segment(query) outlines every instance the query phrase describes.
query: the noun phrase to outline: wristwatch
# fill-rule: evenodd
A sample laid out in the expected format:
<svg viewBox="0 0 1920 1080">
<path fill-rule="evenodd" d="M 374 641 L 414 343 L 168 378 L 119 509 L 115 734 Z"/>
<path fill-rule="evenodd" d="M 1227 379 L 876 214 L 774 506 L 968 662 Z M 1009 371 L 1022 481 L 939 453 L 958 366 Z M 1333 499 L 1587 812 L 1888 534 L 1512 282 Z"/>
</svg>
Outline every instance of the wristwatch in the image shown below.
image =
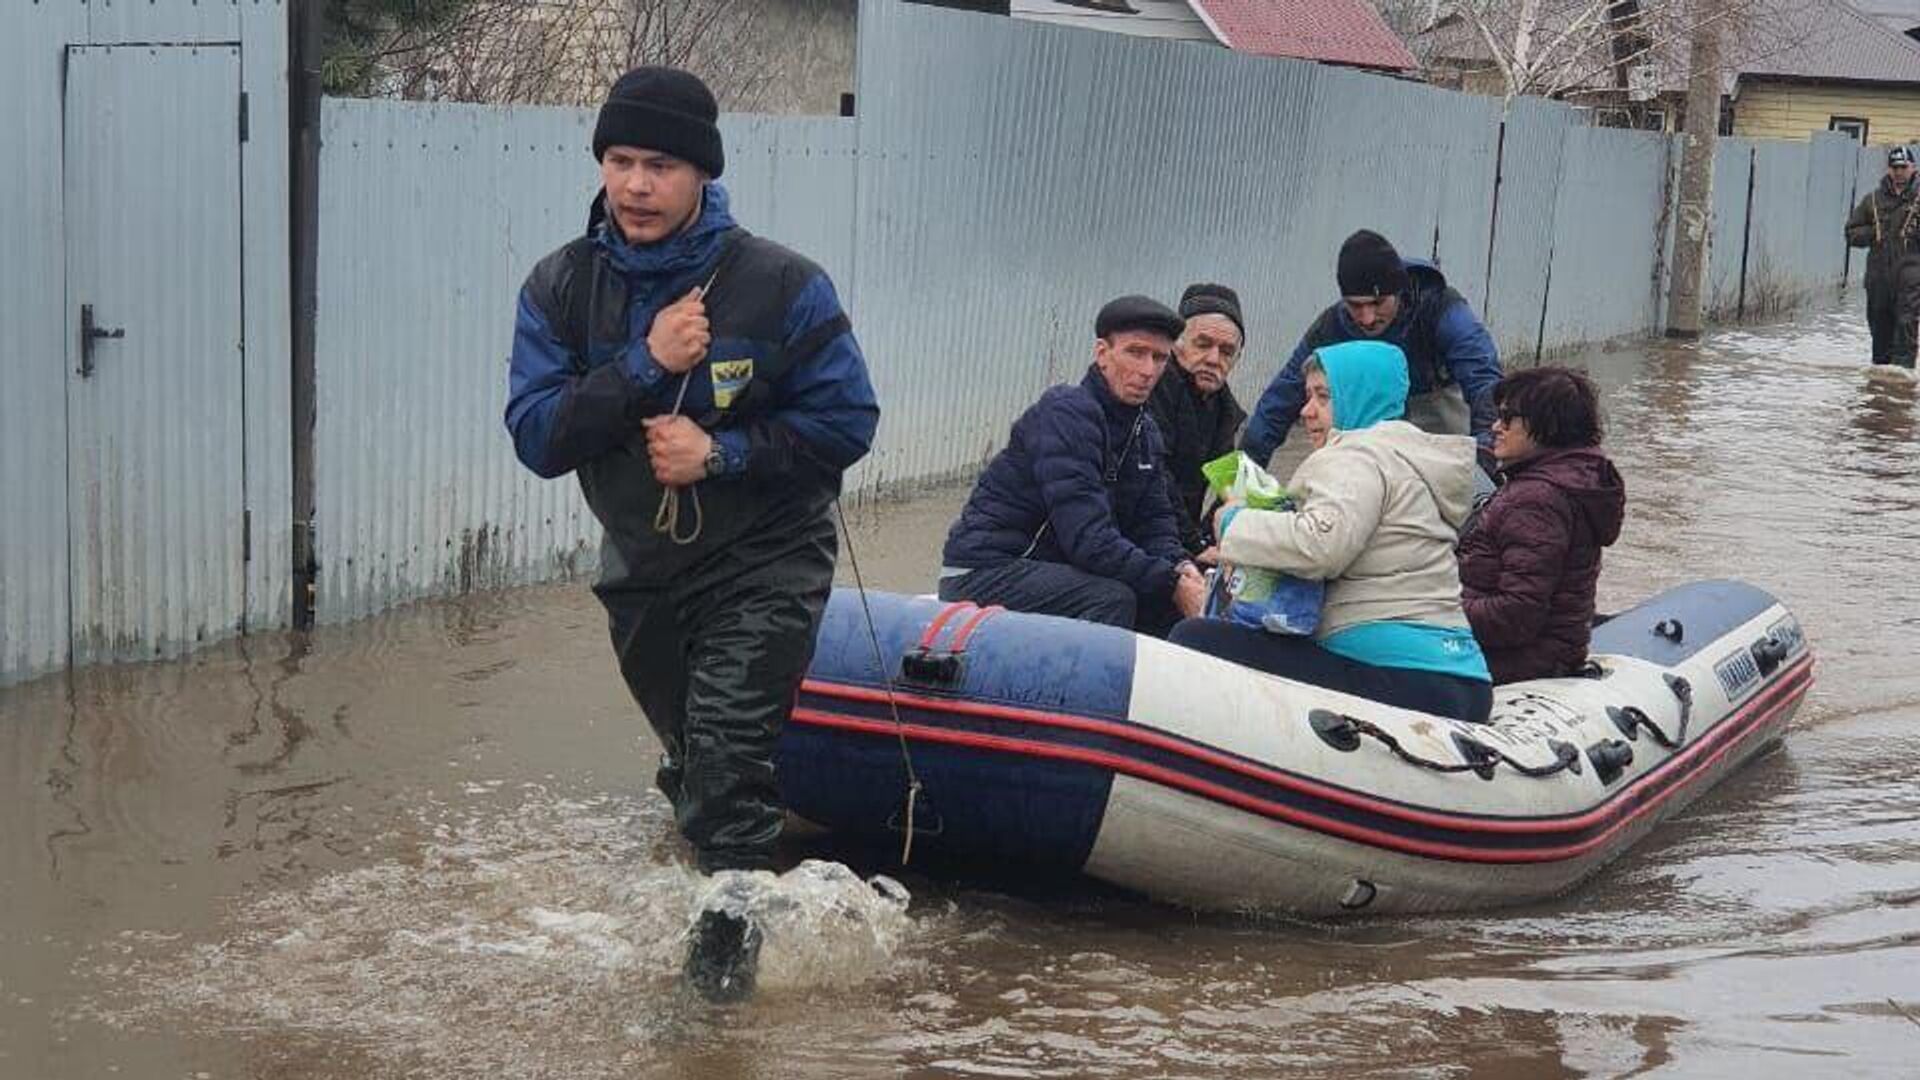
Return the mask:
<svg viewBox="0 0 1920 1080">
<path fill-rule="evenodd" d="M 705 468 L 707 477 L 715 477 L 720 475 L 726 470 L 726 459 L 716 439 L 712 444 L 705 460 Z"/>
</svg>

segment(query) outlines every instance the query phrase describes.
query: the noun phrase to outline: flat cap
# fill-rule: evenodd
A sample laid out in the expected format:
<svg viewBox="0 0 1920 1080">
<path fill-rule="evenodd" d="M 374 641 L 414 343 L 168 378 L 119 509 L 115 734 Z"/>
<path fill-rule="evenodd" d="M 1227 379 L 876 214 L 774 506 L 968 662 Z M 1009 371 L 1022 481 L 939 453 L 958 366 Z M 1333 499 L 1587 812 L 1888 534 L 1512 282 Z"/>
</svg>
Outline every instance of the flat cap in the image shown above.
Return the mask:
<svg viewBox="0 0 1920 1080">
<path fill-rule="evenodd" d="M 1128 295 L 1111 300 L 1100 309 L 1095 324 L 1096 337 L 1104 338 L 1116 333 L 1130 330 L 1155 332 L 1171 338 L 1178 338 L 1184 330 L 1184 321 L 1171 309 L 1149 297 L 1138 295 Z"/>
</svg>

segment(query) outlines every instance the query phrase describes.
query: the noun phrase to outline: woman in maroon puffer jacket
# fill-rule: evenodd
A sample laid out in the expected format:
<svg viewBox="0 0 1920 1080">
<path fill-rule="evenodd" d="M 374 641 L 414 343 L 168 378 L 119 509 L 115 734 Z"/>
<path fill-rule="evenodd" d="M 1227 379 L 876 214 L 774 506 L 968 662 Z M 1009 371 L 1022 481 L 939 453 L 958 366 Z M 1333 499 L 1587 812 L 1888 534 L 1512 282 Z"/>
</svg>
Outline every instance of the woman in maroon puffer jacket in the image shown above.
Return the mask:
<svg viewBox="0 0 1920 1080">
<path fill-rule="evenodd" d="M 1495 388 L 1494 451 L 1505 479 L 1459 547 L 1464 608 L 1496 683 L 1576 674 L 1586 662 L 1602 549 L 1619 538 L 1626 493 L 1621 475 L 1598 448 L 1602 434 L 1597 392 L 1583 373 L 1550 365 L 1507 375 Z"/>
</svg>

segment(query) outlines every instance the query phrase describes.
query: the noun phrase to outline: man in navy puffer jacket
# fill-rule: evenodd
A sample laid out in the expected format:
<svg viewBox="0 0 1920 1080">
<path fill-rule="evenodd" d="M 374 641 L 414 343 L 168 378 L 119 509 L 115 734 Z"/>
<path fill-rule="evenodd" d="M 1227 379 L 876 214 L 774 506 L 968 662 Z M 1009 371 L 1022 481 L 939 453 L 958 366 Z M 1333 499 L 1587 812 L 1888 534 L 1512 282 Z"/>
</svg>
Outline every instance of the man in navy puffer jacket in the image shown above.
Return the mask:
<svg viewBox="0 0 1920 1080">
<path fill-rule="evenodd" d="M 945 541 L 940 597 L 1164 633 L 1176 616 L 1197 615 L 1203 600 L 1203 581 L 1180 541 L 1179 523 L 1164 467 L 1165 443 L 1145 405 L 1185 324 L 1172 310 L 1143 296 L 1124 296 L 1105 305 L 1096 319 L 1095 362 L 1079 384 L 1052 387 L 1014 423 L 1008 445 L 988 465 Z"/>
</svg>

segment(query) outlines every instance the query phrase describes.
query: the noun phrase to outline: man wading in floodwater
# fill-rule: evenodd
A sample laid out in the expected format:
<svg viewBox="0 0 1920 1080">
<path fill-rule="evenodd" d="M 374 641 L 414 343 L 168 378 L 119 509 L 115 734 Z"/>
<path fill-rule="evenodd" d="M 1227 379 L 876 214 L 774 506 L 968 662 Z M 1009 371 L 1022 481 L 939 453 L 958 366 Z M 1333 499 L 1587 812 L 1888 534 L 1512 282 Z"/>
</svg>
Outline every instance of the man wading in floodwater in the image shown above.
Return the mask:
<svg viewBox="0 0 1920 1080">
<path fill-rule="evenodd" d="M 1851 246 L 1870 249 L 1866 262 L 1865 283 L 1873 365 L 1894 364 L 1913 371 L 1916 357 L 1916 323 L 1920 323 L 1920 236 L 1916 235 L 1920 211 L 1920 185 L 1915 184 L 1915 163 L 1911 150 L 1901 145 L 1889 150 L 1887 172 L 1881 184 L 1858 204 L 1846 223 L 1846 239 Z"/>
<path fill-rule="evenodd" d="M 596 594 L 607 609 L 620 672 L 664 747 L 657 779 L 704 873 L 772 868 L 784 814 L 772 761 L 775 745 L 811 656 L 834 570 L 838 544 L 830 513 L 844 470 L 868 452 L 879 414 L 864 360 L 828 275 L 804 257 L 736 226 L 717 178 L 725 166 L 715 98 L 697 76 L 667 67 L 642 67 L 619 78 L 599 114 L 592 141 L 604 185 L 589 214 L 587 232 L 538 262 L 520 292 L 505 419 L 522 463 L 544 478 L 576 472 L 587 502 L 605 529 Z M 741 913 L 709 908 L 698 916 L 687 960 L 687 980 L 710 999 L 738 999 L 751 991 L 760 933 Z"/>
</svg>

